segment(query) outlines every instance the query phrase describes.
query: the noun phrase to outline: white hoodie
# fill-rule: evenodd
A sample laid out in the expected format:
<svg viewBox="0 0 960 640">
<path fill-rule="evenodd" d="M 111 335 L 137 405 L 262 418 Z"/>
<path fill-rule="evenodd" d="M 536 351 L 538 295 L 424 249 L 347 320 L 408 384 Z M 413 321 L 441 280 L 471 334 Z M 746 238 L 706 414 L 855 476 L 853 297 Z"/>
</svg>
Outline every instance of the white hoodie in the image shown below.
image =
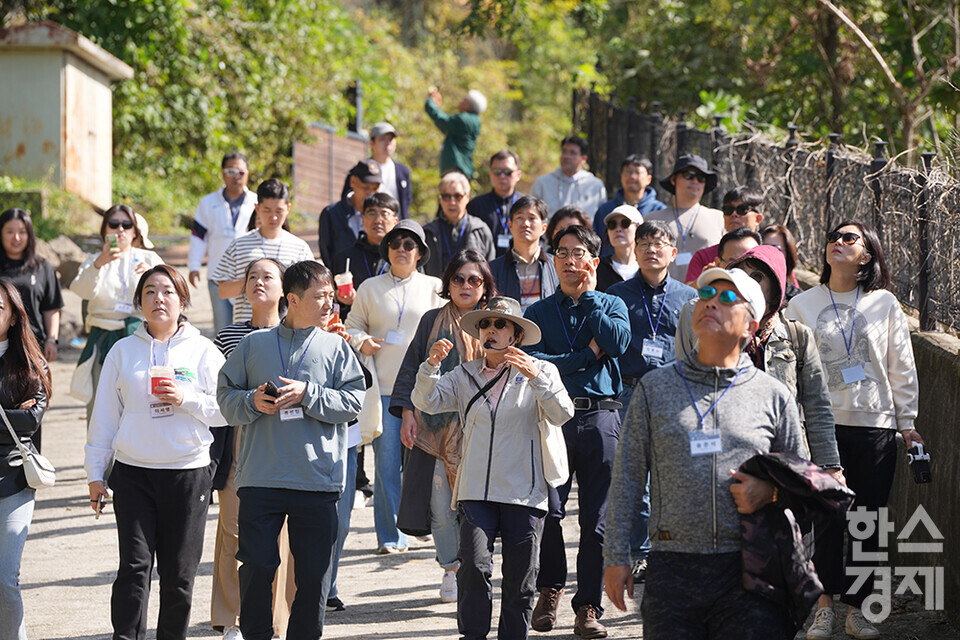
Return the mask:
<svg viewBox="0 0 960 640">
<path fill-rule="evenodd" d="M 584 169 L 579 170 L 572 178 L 567 177 L 559 167 L 552 172 L 539 177 L 532 186 L 531 195 L 545 201 L 551 216 L 558 209 L 566 205 L 575 205 L 581 207 L 591 219 L 595 214 L 600 205 L 607 200 L 606 190 L 602 180 Z"/>
<path fill-rule="evenodd" d="M 85 467 L 89 482 L 101 480 L 114 452 L 118 461 L 135 466 L 156 469 L 192 469 L 210 464 L 209 447 L 213 439 L 209 428 L 226 425 L 216 399 L 218 373 L 225 360 L 220 351 L 193 326 L 185 322 L 168 342 L 156 341 L 146 332 L 146 325 L 141 325 L 134 334 L 119 341 L 112 347 L 104 363 L 97 391 L 85 449 Z M 176 383 L 183 391 L 183 403 L 168 416 L 151 418 L 151 405 L 161 402 L 150 393 L 150 364 L 174 367 Z"/>
</svg>

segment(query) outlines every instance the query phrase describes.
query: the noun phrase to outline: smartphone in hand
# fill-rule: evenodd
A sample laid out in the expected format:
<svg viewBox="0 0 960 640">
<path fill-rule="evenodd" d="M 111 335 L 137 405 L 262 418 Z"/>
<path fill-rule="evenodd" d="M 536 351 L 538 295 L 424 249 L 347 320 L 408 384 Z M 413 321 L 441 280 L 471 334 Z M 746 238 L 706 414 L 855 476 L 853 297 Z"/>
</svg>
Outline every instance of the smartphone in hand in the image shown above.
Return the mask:
<svg viewBox="0 0 960 640">
<path fill-rule="evenodd" d="M 278 398 L 280 394 L 278 389 L 274 383 L 268 380 L 265 384 L 264 394 L 270 396 L 274 398 Z"/>
<path fill-rule="evenodd" d="M 95 519 L 98 521 L 102 513 L 105 502 L 105 496 L 102 494 L 100 494 L 97 501 L 97 505 Z"/>
</svg>

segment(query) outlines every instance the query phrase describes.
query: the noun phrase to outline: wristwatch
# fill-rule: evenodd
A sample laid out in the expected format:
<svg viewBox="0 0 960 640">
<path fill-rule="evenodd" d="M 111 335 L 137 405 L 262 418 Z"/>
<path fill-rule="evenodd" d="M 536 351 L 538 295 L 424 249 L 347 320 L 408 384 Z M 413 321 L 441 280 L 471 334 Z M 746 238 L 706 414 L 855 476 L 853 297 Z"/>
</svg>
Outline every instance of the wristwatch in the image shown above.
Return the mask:
<svg viewBox="0 0 960 640">
<path fill-rule="evenodd" d="M 52 343 L 59 346 L 59 342 L 58 338 L 54 338 L 50 337 L 51 338 L 47 338 L 46 343 Z"/>
</svg>

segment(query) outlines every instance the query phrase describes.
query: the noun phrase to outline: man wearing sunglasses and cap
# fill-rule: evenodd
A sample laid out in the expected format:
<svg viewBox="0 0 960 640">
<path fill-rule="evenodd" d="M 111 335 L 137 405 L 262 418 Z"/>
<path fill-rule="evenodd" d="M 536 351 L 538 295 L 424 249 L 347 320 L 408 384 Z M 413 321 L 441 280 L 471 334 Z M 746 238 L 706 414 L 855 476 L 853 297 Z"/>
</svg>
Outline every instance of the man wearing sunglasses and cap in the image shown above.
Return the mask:
<svg viewBox="0 0 960 640">
<path fill-rule="evenodd" d="M 536 323 L 522 317 L 519 302 L 509 297 L 492 297 L 485 308 L 464 314 L 460 321 L 460 328 L 483 344 L 483 358 L 464 363 L 440 377 L 440 365 L 454 347 L 447 338 L 433 343 L 426 361 L 420 365 L 411 400 L 424 413 L 460 412 L 464 431 L 462 460 L 457 472 L 453 500 L 459 512 L 461 565 L 457 573 L 458 595 L 458 628 L 464 639 L 486 638 L 491 626 L 492 598 L 492 552 L 498 532 L 502 540 L 502 597 L 498 636 L 502 638 L 526 638 L 533 602 L 540 539 L 548 504 L 548 487 L 544 468 L 540 429 L 557 429 L 574 415 L 574 409 L 555 365 L 529 355 L 518 347 L 539 343 L 542 335 Z"/>
<path fill-rule="evenodd" d="M 319 220 L 319 249 L 323 264 L 332 265 L 337 254 L 344 249 L 353 245 L 363 228 L 362 216 L 364 209 L 364 202 L 367 197 L 381 189 L 382 177 L 380 165 L 375 160 L 364 160 L 357 163 L 350 171 L 348 175 L 350 190 L 342 200 L 328 206 L 321 212 Z"/>
<path fill-rule="evenodd" d="M 756 368 L 743 350 L 764 317 L 766 304 L 761 286 L 743 270 L 712 268 L 700 275 L 692 325 L 700 346 L 684 360 L 648 373 L 638 384 L 628 410 L 614 466 L 604 551 L 606 592 L 612 603 L 625 611 L 624 589 L 633 596 L 630 556 L 631 530 L 641 505 L 648 469 L 650 473 L 651 516 L 649 526 L 652 547 L 648 560 L 642 610 L 644 637 L 649 640 L 696 638 L 793 638 L 794 632 L 788 609 L 743 588 L 742 578 L 740 514 L 749 514 L 778 500 L 773 485 L 737 470 L 758 452 L 784 452 L 806 457 L 796 402 L 783 384 Z"/>
<path fill-rule="evenodd" d="M 723 212 L 700 204 L 703 196 L 717 187 L 718 175 L 709 169 L 706 161 L 700 155 L 681 155 L 676 162 L 672 173 L 661 181 L 659 185 L 672 195 L 665 210 L 650 211 L 643 219 L 662 221 L 672 225 L 677 236 L 677 256 L 669 271 L 670 277 L 685 283 L 686 272 L 694 254 L 699 250 L 718 243 L 724 233 Z"/>
</svg>

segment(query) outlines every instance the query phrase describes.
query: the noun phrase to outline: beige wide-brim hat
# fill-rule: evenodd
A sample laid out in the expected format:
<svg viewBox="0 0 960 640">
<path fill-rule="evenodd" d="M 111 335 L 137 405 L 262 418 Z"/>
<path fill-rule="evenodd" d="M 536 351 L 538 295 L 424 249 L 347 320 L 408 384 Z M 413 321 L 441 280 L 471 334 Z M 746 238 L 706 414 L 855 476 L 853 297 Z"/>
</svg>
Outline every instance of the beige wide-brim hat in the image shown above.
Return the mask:
<svg viewBox="0 0 960 640">
<path fill-rule="evenodd" d="M 460 329 L 474 338 L 480 340 L 478 322 L 485 318 L 503 318 L 514 323 L 523 329 L 523 338 L 517 346 L 525 346 L 539 343 L 541 339 L 541 332 L 536 323 L 523 317 L 519 302 L 513 298 L 502 296 L 492 297 L 483 309 L 471 311 L 463 315 L 460 320 Z"/>
</svg>

